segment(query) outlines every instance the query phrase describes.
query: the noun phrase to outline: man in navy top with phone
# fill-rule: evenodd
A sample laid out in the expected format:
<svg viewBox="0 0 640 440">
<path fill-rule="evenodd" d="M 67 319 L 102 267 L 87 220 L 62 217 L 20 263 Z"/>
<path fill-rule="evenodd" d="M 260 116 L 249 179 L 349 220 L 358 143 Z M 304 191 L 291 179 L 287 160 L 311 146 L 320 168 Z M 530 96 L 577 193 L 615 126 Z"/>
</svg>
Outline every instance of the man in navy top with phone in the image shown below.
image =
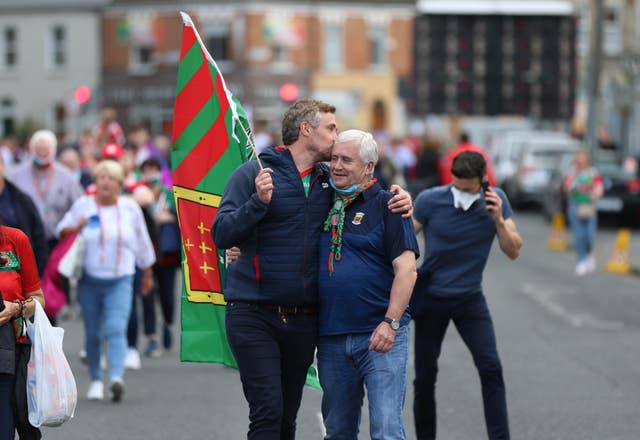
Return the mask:
<svg viewBox="0 0 640 440">
<path fill-rule="evenodd" d="M 480 376 L 487 429 L 490 439 L 510 439 L 509 433 L 505 389 L 501 364 L 497 349 L 492 319 L 482 290 L 482 275 L 496 234 L 501 249 L 511 260 L 518 257 L 523 242 L 512 218 L 512 212 L 508 199 L 501 189 L 488 187 L 485 160 L 478 152 L 464 152 L 455 157 L 451 166 L 452 183 L 423 191 L 416 199 L 414 210 L 414 224 L 417 230 L 424 228 L 425 245 L 424 257 L 411 301 L 411 314 L 415 321 L 415 359 L 414 412 L 417 440 L 436 439 L 436 419 L 435 386 L 442 341 L 450 321 L 454 323 L 472 355 Z"/>
</svg>

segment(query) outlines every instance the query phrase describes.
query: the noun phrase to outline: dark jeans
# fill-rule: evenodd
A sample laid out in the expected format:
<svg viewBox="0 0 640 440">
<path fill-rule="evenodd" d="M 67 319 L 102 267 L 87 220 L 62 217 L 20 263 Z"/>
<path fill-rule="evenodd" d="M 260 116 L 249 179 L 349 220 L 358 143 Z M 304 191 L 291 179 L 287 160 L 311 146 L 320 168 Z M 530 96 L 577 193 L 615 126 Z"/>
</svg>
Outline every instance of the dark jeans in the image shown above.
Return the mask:
<svg viewBox="0 0 640 440">
<path fill-rule="evenodd" d="M 132 308 L 127 331 L 128 347 L 137 347 L 138 331 L 138 316 L 137 305 L 138 297 L 141 297 L 143 310 L 143 316 L 144 334 L 148 336 L 156 333 L 156 315 L 155 302 L 156 294 L 159 295 L 160 303 L 164 321 L 164 325 L 172 325 L 174 320 L 175 308 L 175 280 L 177 269 L 175 266 L 164 266 L 154 265 L 155 284 L 152 290 L 146 296 L 142 296 L 140 292 L 141 288 L 142 271 L 137 268 L 134 278 L 134 293 L 132 301 Z"/>
<path fill-rule="evenodd" d="M 14 375 L 8 374 L 0 374 L 0 440 L 14 440 L 15 428 L 13 416 L 13 410 L 11 401 L 14 385 Z"/>
<path fill-rule="evenodd" d="M 510 439 L 508 424 L 506 396 L 501 363 L 498 355 L 493 324 L 484 295 L 478 294 L 467 297 L 452 299 L 439 299 L 427 297 L 425 307 L 426 313 L 415 320 L 415 370 L 414 393 L 414 415 L 417 440 L 431 440 L 436 438 L 436 415 L 435 386 L 438 369 L 438 358 L 440 354 L 442 342 L 449 322 L 453 321 L 461 337 L 470 351 L 479 374 L 481 383 L 486 426 L 489 439 Z"/>
<path fill-rule="evenodd" d="M 133 290 L 131 310 L 127 328 L 127 347 L 137 347 L 138 333 L 138 310 L 137 306 L 138 298 L 140 296 L 142 274 L 142 270 L 137 267 L 133 279 Z M 145 334 L 147 323 L 145 320 Z M 146 318 L 146 314 L 143 318 Z"/>
<path fill-rule="evenodd" d="M 296 417 L 300 404 L 307 372 L 313 360 L 317 339 L 317 315 L 300 313 L 288 315 L 283 319 L 277 311 L 265 309 L 253 304 L 230 302 L 226 308 L 226 328 L 228 341 L 237 363 L 245 397 L 249 403 L 250 421 L 247 439 L 252 440 L 295 440 Z"/>
<path fill-rule="evenodd" d="M 19 440 L 40 440 L 42 437 L 40 430 L 29 423 L 28 416 L 28 408 L 26 387 L 27 367 L 30 358 L 31 344 L 16 344 L 16 371 L 15 378 L 16 384 L 14 388 L 13 402 L 14 410 L 14 420 Z"/>
<path fill-rule="evenodd" d="M 155 276 L 156 287 L 152 295 L 148 295 L 154 298 L 156 293 L 158 295 L 163 316 L 163 321 L 164 325 L 172 325 L 174 320 L 175 296 L 175 280 L 177 268 L 174 266 L 166 266 L 156 264 L 153 268 Z M 155 308 L 153 308 L 154 303 L 152 298 L 151 304 L 153 311 L 153 327 L 155 330 Z"/>
</svg>

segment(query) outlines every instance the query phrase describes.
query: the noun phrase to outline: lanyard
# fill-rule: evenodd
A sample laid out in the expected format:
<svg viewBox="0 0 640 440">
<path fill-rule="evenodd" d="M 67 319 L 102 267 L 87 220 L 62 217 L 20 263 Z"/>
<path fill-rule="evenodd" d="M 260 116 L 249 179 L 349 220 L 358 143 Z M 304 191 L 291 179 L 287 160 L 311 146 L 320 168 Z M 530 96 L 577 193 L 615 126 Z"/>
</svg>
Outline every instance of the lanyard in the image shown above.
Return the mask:
<svg viewBox="0 0 640 440">
<path fill-rule="evenodd" d="M 119 204 L 120 203 L 116 202 L 116 218 L 118 230 L 118 237 L 117 235 L 116 249 L 115 276 L 118 277 L 119 273 L 119 266 L 121 258 L 122 248 L 122 226 L 120 214 Z M 99 219 L 100 227 L 100 246 L 101 252 L 100 259 L 100 263 L 104 265 L 105 253 L 105 242 L 107 238 L 105 223 L 102 216 L 101 209 L 101 205 L 96 202 Z"/>
<path fill-rule="evenodd" d="M 38 172 L 34 170 L 32 173 L 33 180 L 35 188 L 41 200 L 46 204 L 48 198 L 48 194 L 51 188 L 51 182 L 53 175 L 53 164 L 47 170 L 46 182 L 43 188 L 41 184 L 42 180 Z"/>
</svg>

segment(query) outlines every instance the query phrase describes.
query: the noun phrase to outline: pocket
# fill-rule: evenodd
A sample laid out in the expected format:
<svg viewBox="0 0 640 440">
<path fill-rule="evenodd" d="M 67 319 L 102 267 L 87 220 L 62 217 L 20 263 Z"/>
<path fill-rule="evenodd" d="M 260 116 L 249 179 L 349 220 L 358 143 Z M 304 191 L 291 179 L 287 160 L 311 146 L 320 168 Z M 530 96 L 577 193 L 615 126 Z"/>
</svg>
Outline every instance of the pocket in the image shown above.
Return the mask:
<svg viewBox="0 0 640 440">
<path fill-rule="evenodd" d="M 226 315 L 233 315 L 238 314 L 244 312 L 250 312 L 256 309 L 257 306 L 242 302 L 232 301 L 227 303 L 225 310 Z"/>
</svg>

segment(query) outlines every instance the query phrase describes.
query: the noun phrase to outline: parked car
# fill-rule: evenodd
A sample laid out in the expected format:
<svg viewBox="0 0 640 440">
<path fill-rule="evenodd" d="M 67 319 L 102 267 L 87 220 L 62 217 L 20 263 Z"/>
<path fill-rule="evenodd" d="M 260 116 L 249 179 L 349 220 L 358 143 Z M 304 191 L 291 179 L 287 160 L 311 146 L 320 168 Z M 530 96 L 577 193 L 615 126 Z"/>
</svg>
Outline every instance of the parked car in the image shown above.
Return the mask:
<svg viewBox="0 0 640 440">
<path fill-rule="evenodd" d="M 517 130 L 502 133 L 499 137 L 495 139 L 495 145 L 492 147 L 494 172 L 498 185 L 502 186 L 505 181 L 515 175 L 518 170 L 518 165 L 524 152 L 534 150 L 576 148 L 580 145 L 566 133 L 560 132 L 533 130 Z"/>
<path fill-rule="evenodd" d="M 522 152 L 517 163 L 517 169 L 515 173 L 504 180 L 502 186 L 513 206 L 517 207 L 527 203 L 541 204 L 543 196 L 551 177 L 552 171 L 557 164 L 572 158 L 578 147 L 578 143 L 570 142 L 563 143 L 537 144 L 527 147 Z"/>
<path fill-rule="evenodd" d="M 600 172 L 603 182 L 604 194 L 596 203 L 597 212 L 599 216 L 614 216 L 623 224 L 637 226 L 640 222 L 640 170 L 638 166 L 640 157 L 627 158 L 623 161 L 618 160 L 609 152 L 597 153 L 597 162 L 592 165 Z M 544 214 L 549 220 L 558 212 L 565 213 L 567 202 L 566 195 L 562 187 L 563 177 L 570 169 L 572 165 L 572 158 L 564 158 L 550 173 L 550 179 L 543 193 L 542 204 Z"/>
</svg>

